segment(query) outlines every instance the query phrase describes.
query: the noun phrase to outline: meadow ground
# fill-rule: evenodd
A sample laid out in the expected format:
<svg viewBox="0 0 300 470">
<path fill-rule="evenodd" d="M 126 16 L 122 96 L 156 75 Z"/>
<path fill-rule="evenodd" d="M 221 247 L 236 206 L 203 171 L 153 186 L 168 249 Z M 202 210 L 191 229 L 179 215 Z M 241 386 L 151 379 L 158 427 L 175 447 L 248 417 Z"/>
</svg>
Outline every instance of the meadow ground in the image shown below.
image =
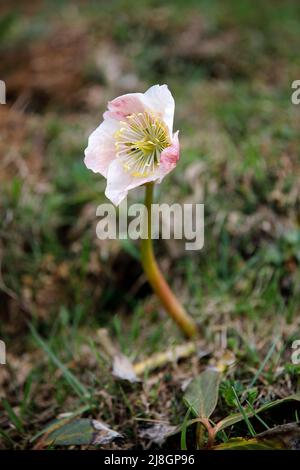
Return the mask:
<svg viewBox="0 0 300 470">
<path fill-rule="evenodd" d="M 299 365 L 291 363 L 292 342 L 300 337 L 300 195 L 299 130 L 300 106 L 291 104 L 291 83 L 300 77 L 300 2 L 265 0 L 254 6 L 252 1 L 142 1 L 78 2 L 0 2 L 0 76 L 7 84 L 7 105 L 0 105 L 0 321 L 0 337 L 7 345 L 7 366 L 0 366 L 0 448 L 20 449 L 49 446 L 46 441 L 33 440 L 50 422 L 68 413 L 101 421 L 123 436 L 107 446 L 122 449 L 156 447 L 159 440 L 164 448 L 194 447 L 207 439 L 193 426 L 166 439 L 167 429 L 153 425 L 183 426 L 187 408 L 183 400 L 184 386 L 210 364 L 222 371 L 218 403 L 212 415 L 213 422 L 244 409 L 244 418 L 217 435 L 216 444 L 226 443 L 231 437 L 252 437 L 271 427 L 298 421 L 299 404 L 294 400 L 248 418 L 247 412 L 299 392 Z M 113 378 L 110 358 L 102 343 L 104 334 L 134 363 L 185 342 L 166 315 L 145 281 L 139 262 L 138 242 L 99 241 L 95 233 L 97 205 L 104 201 L 105 180 L 85 169 L 82 156 L 90 131 L 98 125 L 108 100 L 122 93 L 145 90 L 154 83 L 167 83 L 176 99 L 175 129 L 180 129 L 181 158 L 176 170 L 156 189 L 159 202 L 203 202 L 205 206 L 205 246 L 200 252 L 185 252 L 183 241 L 157 241 L 156 248 L 159 262 L 174 289 L 200 326 L 199 348 L 203 354 L 167 364 L 142 376 L 142 383 L 130 384 Z M 142 189 L 130 194 L 130 201 L 142 201 Z"/>
</svg>

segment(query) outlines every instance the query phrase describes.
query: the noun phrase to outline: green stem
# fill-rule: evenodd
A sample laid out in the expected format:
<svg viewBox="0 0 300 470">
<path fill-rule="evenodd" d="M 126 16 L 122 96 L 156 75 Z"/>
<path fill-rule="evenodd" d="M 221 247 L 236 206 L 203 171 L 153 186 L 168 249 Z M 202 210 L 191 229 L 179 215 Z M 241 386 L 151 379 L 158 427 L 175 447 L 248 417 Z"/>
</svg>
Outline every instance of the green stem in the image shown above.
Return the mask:
<svg viewBox="0 0 300 470">
<path fill-rule="evenodd" d="M 151 214 L 151 210 L 153 195 L 153 183 L 146 183 L 145 205 L 147 209 L 147 238 L 141 240 L 141 258 L 143 267 L 148 280 L 154 291 L 161 301 L 164 307 L 168 313 L 181 329 L 187 337 L 192 338 L 197 335 L 197 327 L 195 322 L 187 313 L 171 290 L 159 268 L 155 259 L 151 235 L 151 225 L 152 219 Z"/>
</svg>

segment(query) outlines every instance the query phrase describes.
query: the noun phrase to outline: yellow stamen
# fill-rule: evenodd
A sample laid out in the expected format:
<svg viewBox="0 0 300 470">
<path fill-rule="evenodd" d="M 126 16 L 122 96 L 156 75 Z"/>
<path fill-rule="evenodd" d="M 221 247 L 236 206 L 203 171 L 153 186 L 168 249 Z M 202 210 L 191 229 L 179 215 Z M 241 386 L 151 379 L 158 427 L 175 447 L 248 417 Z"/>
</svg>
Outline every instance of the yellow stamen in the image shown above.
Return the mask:
<svg viewBox="0 0 300 470">
<path fill-rule="evenodd" d="M 137 177 L 146 177 L 153 173 L 160 163 L 160 157 L 161 153 L 166 147 L 170 146 L 169 133 L 167 128 L 163 121 L 147 112 L 128 115 L 127 119 L 121 122 L 122 126 L 115 134 L 115 143 L 117 156 L 121 161 L 126 171 L 130 172 L 131 175 Z"/>
</svg>

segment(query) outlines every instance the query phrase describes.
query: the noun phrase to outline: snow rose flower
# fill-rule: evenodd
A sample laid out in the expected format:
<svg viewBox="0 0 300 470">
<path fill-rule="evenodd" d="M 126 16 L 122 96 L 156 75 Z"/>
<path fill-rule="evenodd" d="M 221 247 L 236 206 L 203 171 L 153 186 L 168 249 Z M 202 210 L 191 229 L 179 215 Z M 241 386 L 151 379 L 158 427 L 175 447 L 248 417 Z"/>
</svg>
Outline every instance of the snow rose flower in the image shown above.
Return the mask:
<svg viewBox="0 0 300 470">
<path fill-rule="evenodd" d="M 120 96 L 108 103 L 108 109 L 103 116 L 104 120 L 92 133 L 89 138 L 88 145 L 85 151 L 85 165 L 94 172 L 103 175 L 107 180 L 106 195 L 115 205 L 119 205 L 122 200 L 126 197 L 129 190 L 151 181 L 161 182 L 165 175 L 174 169 L 179 158 L 179 150 L 178 131 L 173 134 L 173 124 L 175 104 L 167 85 L 154 85 L 144 93 L 133 93 Z"/>
</svg>

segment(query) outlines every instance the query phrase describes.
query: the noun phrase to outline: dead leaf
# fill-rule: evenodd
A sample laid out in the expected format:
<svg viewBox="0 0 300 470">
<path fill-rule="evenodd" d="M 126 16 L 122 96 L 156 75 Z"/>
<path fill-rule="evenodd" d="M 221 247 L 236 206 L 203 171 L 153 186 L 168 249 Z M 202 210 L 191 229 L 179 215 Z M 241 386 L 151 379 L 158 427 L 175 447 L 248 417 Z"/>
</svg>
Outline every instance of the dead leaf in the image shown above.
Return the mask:
<svg viewBox="0 0 300 470">
<path fill-rule="evenodd" d="M 112 342 L 106 329 L 99 329 L 97 332 L 98 339 L 105 353 L 108 357 L 112 363 L 112 375 L 118 379 L 125 380 L 131 383 L 136 383 L 140 381 L 137 377 L 136 373 L 132 364 L 128 357 L 127 357 L 121 353 L 116 345 Z"/>
<path fill-rule="evenodd" d="M 139 431 L 139 436 L 143 439 L 149 440 L 152 443 L 156 444 L 160 446 L 165 442 L 168 437 L 175 434 L 179 431 L 179 427 L 177 426 L 171 425 L 169 424 L 159 423 L 143 429 Z"/>
<path fill-rule="evenodd" d="M 272 429 L 266 431 L 256 436 L 257 438 L 262 439 L 271 439 L 281 443 L 285 448 L 295 450 L 300 450 L 300 428 L 299 423 L 290 423 L 286 424 L 280 425 Z"/>
<path fill-rule="evenodd" d="M 113 359 L 113 367 L 112 372 L 113 376 L 119 379 L 128 381 L 131 383 L 136 383 L 140 381 L 137 376 L 136 374 L 133 366 L 129 359 L 124 355 L 122 354 L 117 354 Z"/>
</svg>

